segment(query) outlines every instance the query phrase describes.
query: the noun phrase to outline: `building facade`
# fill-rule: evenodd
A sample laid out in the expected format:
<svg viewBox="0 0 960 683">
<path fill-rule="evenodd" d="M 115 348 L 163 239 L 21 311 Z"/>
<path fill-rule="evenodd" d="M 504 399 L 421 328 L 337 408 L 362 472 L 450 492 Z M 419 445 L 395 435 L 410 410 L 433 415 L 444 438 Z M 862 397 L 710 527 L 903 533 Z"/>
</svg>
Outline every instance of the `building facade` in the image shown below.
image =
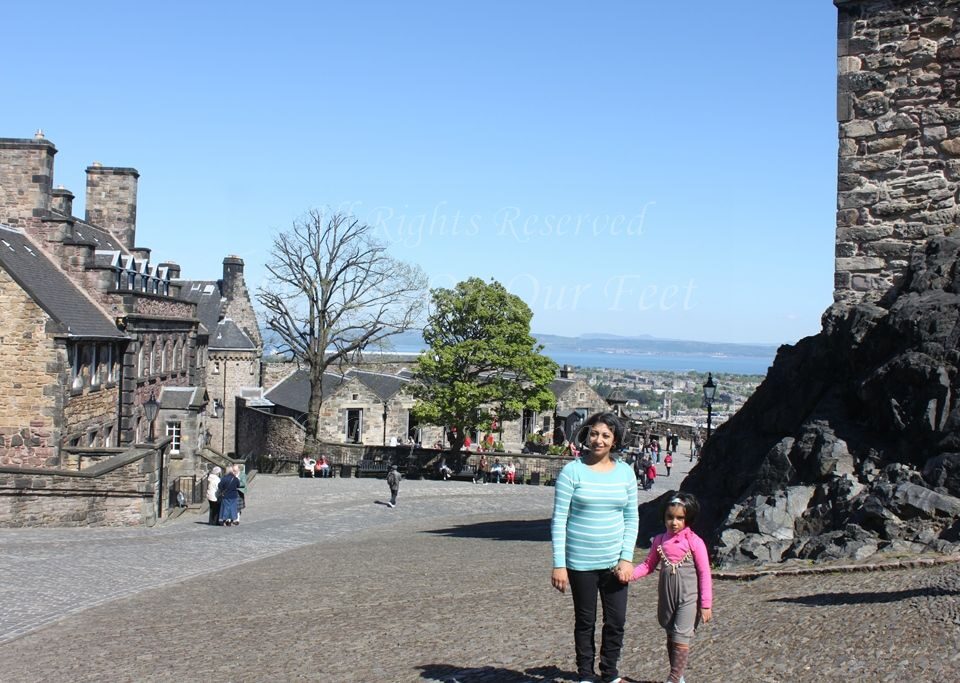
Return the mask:
<svg viewBox="0 0 960 683">
<path fill-rule="evenodd" d="M 149 249 L 136 245 L 137 170 L 94 164 L 87 168 L 86 217 L 73 216 L 73 193 L 53 186 L 55 146 L 39 134 L 33 139 L 0 139 L 0 312 L 5 322 L 0 337 L 0 356 L 8 370 L 0 383 L 0 525 L 47 524 L 125 524 L 151 522 L 164 512 L 183 478 L 197 477 L 205 470 L 210 418 L 206 371 L 210 334 L 198 318 L 196 302 L 183 295 L 177 264 L 152 262 Z"/>
</svg>

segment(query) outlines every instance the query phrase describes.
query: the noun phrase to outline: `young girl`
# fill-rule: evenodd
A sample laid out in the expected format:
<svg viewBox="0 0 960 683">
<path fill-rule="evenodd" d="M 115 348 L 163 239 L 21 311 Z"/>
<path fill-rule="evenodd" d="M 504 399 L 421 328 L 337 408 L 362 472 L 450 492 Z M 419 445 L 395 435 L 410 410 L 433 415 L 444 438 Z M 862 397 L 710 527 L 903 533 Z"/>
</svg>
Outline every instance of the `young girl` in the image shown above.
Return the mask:
<svg viewBox="0 0 960 683">
<path fill-rule="evenodd" d="M 712 617 L 712 585 L 708 555 L 704 541 L 689 528 L 697 517 L 699 505 L 694 496 L 683 492 L 669 492 L 663 507 L 663 516 L 667 531 L 653 538 L 650 552 L 644 562 L 636 566 L 630 580 L 636 580 L 652 572 L 661 561 L 658 589 L 658 621 L 667 632 L 667 649 L 671 669 L 668 683 L 683 683 L 683 677 L 694 632 L 700 621 L 709 622 Z"/>
</svg>

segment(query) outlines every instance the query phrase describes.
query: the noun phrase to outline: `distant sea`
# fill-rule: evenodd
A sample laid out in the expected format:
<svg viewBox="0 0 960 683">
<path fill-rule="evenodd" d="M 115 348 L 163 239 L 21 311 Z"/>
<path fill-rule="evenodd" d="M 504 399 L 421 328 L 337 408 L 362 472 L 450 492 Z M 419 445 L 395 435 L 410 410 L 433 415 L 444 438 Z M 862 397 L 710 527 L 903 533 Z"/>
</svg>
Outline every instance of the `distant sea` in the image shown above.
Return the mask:
<svg viewBox="0 0 960 683">
<path fill-rule="evenodd" d="M 552 352 L 546 349 L 546 354 L 559 364 L 583 367 L 648 371 L 689 372 L 725 374 L 766 375 L 768 368 L 773 362 L 774 356 L 764 357 L 682 354 L 665 355 L 566 351 Z"/>
<path fill-rule="evenodd" d="M 774 355 L 766 356 L 734 356 L 718 354 L 641 354 L 622 352 L 613 353 L 578 351 L 551 351 L 548 347 L 544 353 L 560 365 L 568 365 L 582 367 L 645 371 L 687 372 L 692 371 L 700 373 L 759 375 L 765 376 L 769 367 L 773 363 Z M 417 347 L 399 344 L 392 350 L 401 353 L 419 353 L 423 350 L 422 346 Z"/>
</svg>

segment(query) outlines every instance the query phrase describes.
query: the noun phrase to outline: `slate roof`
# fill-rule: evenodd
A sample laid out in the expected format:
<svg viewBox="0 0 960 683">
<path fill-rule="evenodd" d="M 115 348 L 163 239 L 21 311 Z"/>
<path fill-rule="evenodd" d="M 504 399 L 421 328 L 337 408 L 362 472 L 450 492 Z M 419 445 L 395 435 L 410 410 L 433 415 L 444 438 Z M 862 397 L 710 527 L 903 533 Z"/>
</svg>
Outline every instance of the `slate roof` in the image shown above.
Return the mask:
<svg viewBox="0 0 960 683">
<path fill-rule="evenodd" d="M 219 281 L 208 281 L 174 280 L 181 287 L 180 298 L 187 300 L 196 304 L 197 317 L 209 333 L 213 334 L 220 320 L 222 307 L 224 303 Z"/>
<path fill-rule="evenodd" d="M 297 370 L 274 386 L 265 396 L 270 402 L 298 412 L 306 413 L 308 409 L 310 391 L 309 376 L 305 370 Z M 323 399 L 325 400 L 345 382 L 350 379 L 334 373 L 325 373 L 323 385 Z"/>
<path fill-rule="evenodd" d="M 380 399 L 385 401 L 389 399 L 404 387 L 410 383 L 410 380 L 400 376 L 366 371 L 350 370 L 347 374 L 348 377 L 355 377 L 362 383 L 373 391 Z"/>
<path fill-rule="evenodd" d="M 563 378 L 557 378 L 550 382 L 549 388 L 556 398 L 559 398 L 577 382 L 574 380 Z"/>
<path fill-rule="evenodd" d="M 256 346 L 246 333 L 229 318 L 225 318 L 218 323 L 210 330 L 208 347 L 211 351 L 220 350 L 255 350 Z"/>
<path fill-rule="evenodd" d="M 103 229 L 87 223 L 80 222 L 76 222 L 73 227 L 73 235 L 74 241 L 86 243 L 93 245 L 98 249 L 102 250 L 119 251 L 125 251 L 113 235 Z"/>
<path fill-rule="evenodd" d="M 200 408 L 206 401 L 206 397 L 204 389 L 200 387 L 174 387 L 164 386 L 161 390 L 159 401 L 162 409 L 186 410 L 192 408 Z"/>
<path fill-rule="evenodd" d="M 29 295 L 60 327 L 60 331 L 74 337 L 122 339 L 128 338 L 118 330 L 113 320 L 84 295 L 74 282 L 35 246 L 29 240 L 23 232 L 0 224 L 0 264 Z"/>
</svg>

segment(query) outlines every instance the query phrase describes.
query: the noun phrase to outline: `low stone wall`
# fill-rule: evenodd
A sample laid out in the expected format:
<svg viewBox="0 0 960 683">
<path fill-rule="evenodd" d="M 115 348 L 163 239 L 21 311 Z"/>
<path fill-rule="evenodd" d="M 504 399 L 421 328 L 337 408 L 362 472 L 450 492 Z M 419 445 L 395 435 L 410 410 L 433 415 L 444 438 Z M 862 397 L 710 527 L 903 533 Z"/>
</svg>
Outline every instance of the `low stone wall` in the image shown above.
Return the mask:
<svg viewBox="0 0 960 683">
<path fill-rule="evenodd" d="M 288 460 L 299 460 L 302 452 L 305 432 L 302 426 L 293 419 L 287 416 L 273 414 L 264 410 L 247 406 L 245 399 L 238 399 L 238 447 L 237 458 L 255 462 L 264 456 L 277 461 Z"/>
<path fill-rule="evenodd" d="M 121 526 L 152 525 L 156 520 L 156 499 L 159 450 L 134 449 L 117 454 L 108 454 L 99 458 L 90 456 L 84 458 L 88 466 L 75 470 L 0 467 L 0 527 L 71 526 Z"/>
</svg>

